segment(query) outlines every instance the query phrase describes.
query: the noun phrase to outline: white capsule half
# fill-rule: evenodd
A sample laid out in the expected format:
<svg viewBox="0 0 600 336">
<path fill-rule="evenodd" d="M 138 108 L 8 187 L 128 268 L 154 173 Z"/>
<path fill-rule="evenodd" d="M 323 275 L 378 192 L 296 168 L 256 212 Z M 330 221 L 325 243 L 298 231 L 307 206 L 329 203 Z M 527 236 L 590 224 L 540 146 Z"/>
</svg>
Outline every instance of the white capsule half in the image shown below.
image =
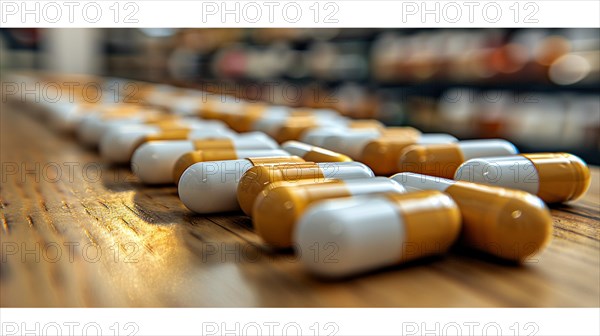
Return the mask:
<svg viewBox="0 0 600 336">
<path fill-rule="evenodd" d="M 131 169 L 142 182 L 149 184 L 161 184 L 173 182 L 173 171 L 176 161 L 185 153 L 200 149 L 195 146 L 195 141 L 185 140 L 187 141 L 154 141 L 141 145 L 134 153 L 131 160 Z M 273 144 L 267 141 L 261 142 L 260 138 L 254 139 L 245 139 L 240 137 L 231 140 L 233 145 L 233 150 L 237 153 L 239 158 L 250 157 L 279 156 L 285 156 L 290 154 L 285 151 L 273 148 Z M 253 146 L 261 145 L 264 144 L 261 148 L 253 148 Z"/>
</svg>

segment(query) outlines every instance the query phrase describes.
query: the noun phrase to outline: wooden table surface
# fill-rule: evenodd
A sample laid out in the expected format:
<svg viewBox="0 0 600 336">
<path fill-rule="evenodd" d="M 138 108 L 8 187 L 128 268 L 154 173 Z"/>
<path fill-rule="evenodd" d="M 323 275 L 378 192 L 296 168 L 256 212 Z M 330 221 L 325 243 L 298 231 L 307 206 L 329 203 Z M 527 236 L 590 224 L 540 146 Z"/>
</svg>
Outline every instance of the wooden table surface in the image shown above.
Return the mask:
<svg viewBox="0 0 600 336">
<path fill-rule="evenodd" d="M 552 208 L 555 238 L 547 249 L 521 266 L 503 263 L 473 252 L 456 250 L 446 256 L 388 269 L 341 281 L 323 281 L 306 274 L 293 253 L 277 253 L 265 247 L 253 232 L 250 219 L 238 214 L 225 214 L 206 217 L 190 213 L 179 200 L 174 186 L 150 187 L 140 184 L 127 168 L 110 166 L 102 162 L 96 152 L 80 147 L 73 136 L 57 134 L 19 108 L 5 106 L 1 107 L 1 143 L 2 177 L 0 196 L 1 257 L 0 270 L 0 305 L 4 307 L 25 306 L 156 306 L 273 306 L 328 307 L 349 306 L 387 307 L 497 307 L 600 306 L 600 270 L 599 169 L 593 168 L 593 184 L 585 197 L 571 204 Z"/>
</svg>

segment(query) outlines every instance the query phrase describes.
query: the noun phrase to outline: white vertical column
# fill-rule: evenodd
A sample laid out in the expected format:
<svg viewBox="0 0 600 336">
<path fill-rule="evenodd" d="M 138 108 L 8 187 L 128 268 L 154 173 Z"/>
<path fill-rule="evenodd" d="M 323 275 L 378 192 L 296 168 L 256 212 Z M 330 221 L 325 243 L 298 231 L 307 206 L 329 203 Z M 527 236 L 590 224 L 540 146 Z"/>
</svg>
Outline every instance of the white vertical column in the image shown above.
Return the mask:
<svg viewBox="0 0 600 336">
<path fill-rule="evenodd" d="M 44 52 L 43 64 L 46 69 L 53 72 L 89 74 L 99 74 L 102 67 L 102 35 L 101 30 L 88 28 L 84 29 L 80 28 L 56 28 L 52 29 L 45 29 L 43 39 L 42 45 Z"/>
</svg>

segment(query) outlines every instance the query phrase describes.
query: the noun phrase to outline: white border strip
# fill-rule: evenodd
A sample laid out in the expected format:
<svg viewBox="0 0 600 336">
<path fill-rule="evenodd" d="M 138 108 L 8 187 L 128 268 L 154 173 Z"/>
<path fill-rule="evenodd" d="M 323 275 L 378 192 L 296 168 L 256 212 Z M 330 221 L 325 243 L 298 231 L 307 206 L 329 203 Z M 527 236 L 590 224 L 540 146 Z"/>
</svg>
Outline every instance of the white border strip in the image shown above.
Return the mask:
<svg viewBox="0 0 600 336">
<path fill-rule="evenodd" d="M 26 335 L 145 335 L 286 335 L 458 335 L 583 335 L 600 335 L 600 312 L 598 308 L 544 309 L 418 309 L 414 308 L 370 309 L 275 309 L 229 308 L 147 309 L 16 309 L 1 308 L 0 312 L 1 320 L 1 334 L 7 336 Z"/>
<path fill-rule="evenodd" d="M 0 26 L 7 27 L 218 27 L 395 27 L 403 28 L 422 27 L 600 27 L 600 1 L 594 0 L 565 1 L 561 0 L 546 0 L 446 1 L 419 0 L 411 1 L 359 1 L 343 0 L 339 1 L 313 0 L 279 1 L 233 1 L 229 0 L 207 1 L 166 1 L 148 0 L 128 1 L 106 0 L 84 1 L 44 1 L 2 0 L 0 6 Z"/>
</svg>

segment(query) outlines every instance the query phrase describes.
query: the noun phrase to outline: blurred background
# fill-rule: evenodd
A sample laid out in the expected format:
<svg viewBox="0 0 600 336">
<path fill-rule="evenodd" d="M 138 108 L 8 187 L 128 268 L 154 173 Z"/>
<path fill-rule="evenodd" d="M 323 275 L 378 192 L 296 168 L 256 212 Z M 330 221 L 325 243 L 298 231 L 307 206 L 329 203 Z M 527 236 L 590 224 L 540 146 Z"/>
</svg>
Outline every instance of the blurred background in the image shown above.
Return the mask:
<svg viewBox="0 0 600 336">
<path fill-rule="evenodd" d="M 359 118 L 376 118 L 389 125 L 412 125 L 425 132 L 448 132 L 462 139 L 503 137 L 513 142 L 523 151 L 567 151 L 580 156 L 590 164 L 600 164 L 600 32 L 596 29 L 256 29 L 74 29 L 0 29 L 0 70 L 33 69 L 120 77 L 228 93 L 247 99 L 288 105 L 332 108 L 347 116 Z"/>
</svg>

